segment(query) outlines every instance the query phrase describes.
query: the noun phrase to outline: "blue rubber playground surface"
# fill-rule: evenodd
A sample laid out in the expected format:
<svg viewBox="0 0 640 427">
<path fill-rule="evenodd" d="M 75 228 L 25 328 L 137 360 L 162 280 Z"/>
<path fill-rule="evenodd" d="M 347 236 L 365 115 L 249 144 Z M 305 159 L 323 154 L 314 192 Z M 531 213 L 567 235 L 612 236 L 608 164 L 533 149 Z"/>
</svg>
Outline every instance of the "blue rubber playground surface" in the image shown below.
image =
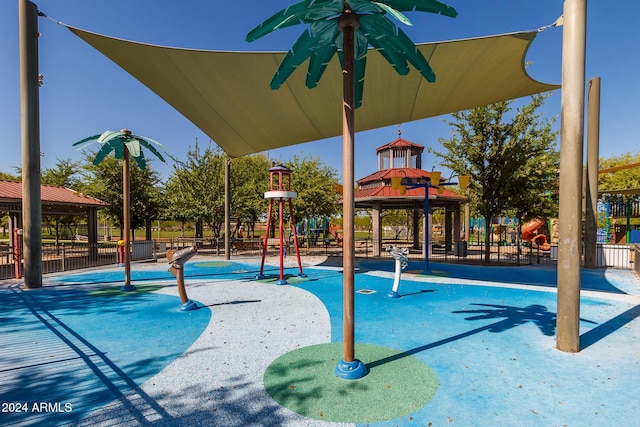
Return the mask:
<svg viewBox="0 0 640 427">
<path fill-rule="evenodd" d="M 588 426 L 639 426 L 640 330 L 640 282 L 633 272 L 613 269 L 583 270 L 580 321 L 581 351 L 573 354 L 556 351 L 556 269 L 548 266 L 518 267 L 487 267 L 432 263 L 430 275 L 421 274 L 423 263 L 411 262 L 402 275 L 398 300 L 384 297 L 393 284 L 393 261 L 360 261 L 356 274 L 355 319 L 356 358 L 360 343 L 398 351 L 397 359 L 413 357 L 426 366 L 437 378 L 432 398 L 411 411 L 389 419 L 384 412 L 393 401 L 358 402 L 357 380 L 348 399 L 372 409 L 374 420 L 324 419 L 322 412 L 299 415 L 267 398 L 261 376 L 276 357 L 311 344 L 342 343 L 342 273 L 338 267 L 305 267 L 306 278 L 297 277 L 297 268 L 285 269 L 288 285 L 276 286 L 278 268 L 266 267 L 267 280 L 256 281 L 259 266 L 248 262 L 232 262 L 197 259 L 185 266 L 186 290 L 201 308 L 182 313 L 173 278 L 166 270 L 166 264 L 134 265 L 131 279 L 138 289 L 132 293 L 119 292 L 123 274 L 121 267 L 46 277 L 44 289 L 24 291 L 19 283 L 0 284 L 0 425 L 209 425 L 232 426 L 252 425 L 471 426 Z M 225 365 L 236 363 L 247 368 L 243 375 L 220 377 Z M 243 391 L 257 390 L 248 407 L 240 404 Z M 234 310 L 240 320 L 224 329 L 229 320 L 225 310 Z M 284 305 L 280 313 L 269 300 L 270 294 Z M 283 333 L 267 325 L 277 325 L 289 335 L 280 338 L 269 336 Z M 198 356 L 197 370 L 183 370 Z M 320 391 L 308 398 L 323 401 Z M 139 402 L 154 416 L 143 415 Z M 295 321 L 304 318 L 307 327 Z M 201 398 L 206 404 L 192 403 Z"/>
</svg>

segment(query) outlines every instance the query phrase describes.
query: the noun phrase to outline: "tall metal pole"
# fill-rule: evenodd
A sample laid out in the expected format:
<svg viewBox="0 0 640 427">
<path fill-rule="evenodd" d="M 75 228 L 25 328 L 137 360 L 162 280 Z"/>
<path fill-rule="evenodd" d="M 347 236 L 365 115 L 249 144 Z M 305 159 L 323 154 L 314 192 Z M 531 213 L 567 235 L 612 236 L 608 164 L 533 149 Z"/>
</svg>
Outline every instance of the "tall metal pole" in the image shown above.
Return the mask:
<svg viewBox="0 0 640 427">
<path fill-rule="evenodd" d="M 343 360 L 336 366 L 335 374 L 344 379 L 357 379 L 366 375 L 367 370 L 363 363 L 355 359 L 354 340 L 354 291 L 355 271 L 354 206 L 354 158 L 355 114 L 354 108 L 355 96 L 355 56 L 354 33 L 358 26 L 357 16 L 347 10 L 340 19 L 340 28 L 343 33 L 343 157 L 343 276 L 344 283 L 343 288 Z"/>
<path fill-rule="evenodd" d="M 588 95 L 587 150 L 586 185 L 585 197 L 586 201 L 585 214 L 584 263 L 585 268 L 593 269 L 597 267 L 597 218 L 599 151 L 600 106 L 600 78 L 594 78 L 589 81 Z"/>
<path fill-rule="evenodd" d="M 561 146 L 560 153 L 559 220 L 560 228 L 558 262 L 557 328 L 556 347 L 561 351 L 576 352 L 580 350 L 579 324 L 580 306 L 581 221 L 582 168 L 583 152 L 584 118 L 585 74 L 586 17 L 587 0 L 564 0 L 564 22 L 562 68 Z"/>
<path fill-rule="evenodd" d="M 224 192 L 225 190 L 224 199 L 224 231 L 225 259 L 228 260 L 231 258 L 231 239 L 230 232 L 231 234 L 230 223 L 230 197 L 231 187 L 230 183 L 231 173 L 231 167 L 230 169 L 231 160 L 225 156 L 224 163 Z"/>
<path fill-rule="evenodd" d="M 42 218 L 40 176 L 40 140 L 39 117 L 38 48 L 38 9 L 34 3 L 23 0 L 19 0 L 19 30 L 20 67 L 21 126 L 22 174 L 23 245 L 24 267 L 24 285 L 26 289 L 42 288 Z"/>
<path fill-rule="evenodd" d="M 471 230 L 471 226 L 470 203 L 467 202 L 464 207 L 464 225 L 465 235 L 465 239 L 470 245 L 471 234 L 470 236 Z"/>
<path fill-rule="evenodd" d="M 425 220 L 424 235 L 425 261 L 425 267 L 424 274 L 431 274 L 429 263 L 430 249 L 429 243 L 429 239 L 431 228 L 431 222 L 429 216 L 429 188 L 431 187 L 430 182 L 423 186 L 425 190 L 424 209 Z"/>
</svg>

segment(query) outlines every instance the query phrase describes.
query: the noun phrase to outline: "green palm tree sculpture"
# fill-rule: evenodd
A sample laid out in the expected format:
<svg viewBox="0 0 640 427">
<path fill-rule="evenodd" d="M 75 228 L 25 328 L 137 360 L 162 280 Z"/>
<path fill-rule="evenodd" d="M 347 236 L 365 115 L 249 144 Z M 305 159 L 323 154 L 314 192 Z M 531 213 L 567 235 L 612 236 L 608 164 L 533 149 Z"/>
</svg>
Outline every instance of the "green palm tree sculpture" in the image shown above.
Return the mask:
<svg viewBox="0 0 640 427">
<path fill-rule="evenodd" d="M 126 128 L 119 131 L 106 131 L 101 134 L 85 138 L 73 144 L 75 146 L 89 142 L 77 150 L 81 150 L 91 143 L 96 142 L 100 144 L 100 149 L 93 160 L 93 164 L 97 165 L 113 151 L 115 158 L 123 160 L 123 229 L 125 280 L 121 290 L 130 291 L 137 289 L 131 283 L 130 226 L 130 175 L 129 158 L 133 157 L 139 167 L 144 170 L 146 166 L 146 161 L 141 147 L 145 147 L 164 163 L 165 159 L 154 145 L 164 148 L 160 143 L 149 138 L 134 135 Z"/>
<path fill-rule="evenodd" d="M 278 89 L 303 62 L 309 59 L 306 83 L 307 88 L 316 87 L 323 73 L 336 52 L 342 65 L 343 75 L 343 266 L 344 283 L 343 290 L 343 358 L 334 369 L 337 376 L 347 379 L 358 379 L 367 374 L 367 369 L 362 362 L 355 358 L 354 345 L 354 274 L 355 270 L 354 209 L 354 159 L 355 111 L 362 103 L 366 58 L 369 46 L 375 48 L 395 69 L 401 76 L 409 72 L 408 64 L 413 65 L 428 82 L 435 82 L 435 75 L 428 62 L 407 35 L 390 20 L 387 15 L 407 25 L 412 24 L 402 12 L 421 11 L 456 17 L 457 13 L 454 8 L 435 0 L 305 0 L 288 7 L 275 14 L 248 33 L 246 40 L 250 42 L 281 28 L 303 23 L 311 25 L 297 40 L 282 61 L 271 82 L 272 89 Z"/>
</svg>

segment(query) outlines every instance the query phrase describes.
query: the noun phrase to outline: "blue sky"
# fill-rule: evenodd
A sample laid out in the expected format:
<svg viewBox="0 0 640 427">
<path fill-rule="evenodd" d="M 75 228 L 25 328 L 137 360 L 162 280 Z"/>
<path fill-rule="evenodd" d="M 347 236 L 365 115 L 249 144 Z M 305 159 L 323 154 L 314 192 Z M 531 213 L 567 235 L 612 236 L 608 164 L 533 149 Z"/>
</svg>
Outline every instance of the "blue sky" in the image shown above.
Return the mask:
<svg viewBox="0 0 640 427">
<path fill-rule="evenodd" d="M 40 90 L 42 167 L 53 167 L 58 159 L 80 160 L 82 156 L 71 144 L 87 136 L 126 127 L 134 132 L 160 141 L 171 155 L 183 159 L 197 139 L 202 147 L 210 142 L 207 136 L 143 85 L 63 27 L 45 18 L 40 18 L 40 71 L 44 76 L 44 84 Z M 302 25 L 281 30 L 250 44 L 244 41 L 247 32 L 272 14 L 296 1 L 292 0 L 248 1 L 192 0 L 114 0 L 108 1 L 66 0 L 41 0 L 36 3 L 41 11 L 55 19 L 80 28 L 116 37 L 154 44 L 201 49 L 256 51 L 288 49 L 304 29 Z M 637 154 L 640 150 L 634 126 L 640 118 L 640 81 L 638 77 L 640 50 L 636 29 L 640 12 L 640 1 L 624 0 L 613 3 L 602 0 L 590 0 L 588 4 L 586 78 L 602 77 L 600 145 L 600 158 L 630 153 Z M 539 28 L 551 24 L 562 14 L 563 0 L 448 0 L 460 12 L 456 19 L 425 13 L 407 13 L 415 26 L 402 28 L 416 43 L 484 36 Z M 21 163 L 18 34 L 18 0 L 1 0 L 0 5 L 0 114 L 1 141 L 0 171 L 13 173 Z M 527 56 L 527 61 L 534 61 L 528 71 L 537 80 L 548 83 L 561 83 L 562 28 L 551 28 L 539 34 Z M 392 126 L 356 134 L 356 180 L 377 170 L 375 148 L 396 139 L 398 126 Z M 270 158 L 286 161 L 296 155 L 313 155 L 341 173 L 341 137 L 269 151 Z M 427 147 L 438 147 L 438 138 L 450 136 L 450 128 L 443 121 L 448 116 L 444 116 L 402 124 L 402 137 Z M 543 109 L 548 118 L 560 118 L 560 91 L 555 91 Z M 152 166 L 167 177 L 172 168 L 157 161 Z M 425 170 L 438 162 L 432 154 L 425 154 Z"/>
</svg>

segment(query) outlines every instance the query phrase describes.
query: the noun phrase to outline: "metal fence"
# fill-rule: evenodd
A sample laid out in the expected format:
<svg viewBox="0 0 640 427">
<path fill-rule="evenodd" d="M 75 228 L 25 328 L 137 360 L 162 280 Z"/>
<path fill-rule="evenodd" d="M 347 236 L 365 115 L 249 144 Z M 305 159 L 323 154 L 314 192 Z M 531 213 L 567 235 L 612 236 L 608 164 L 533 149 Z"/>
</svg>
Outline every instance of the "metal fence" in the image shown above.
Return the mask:
<svg viewBox="0 0 640 427">
<path fill-rule="evenodd" d="M 429 261 L 453 263 L 501 265 L 557 264 L 558 247 L 553 245 L 550 251 L 544 251 L 528 246 L 506 245 L 491 245 L 489 249 L 488 262 L 484 244 L 468 245 L 463 241 L 451 245 L 433 244 Z M 115 243 L 105 242 L 96 244 L 80 243 L 43 246 L 43 274 L 117 264 L 119 248 Z M 132 261 L 157 260 L 164 260 L 168 250 L 178 250 L 195 245 L 200 254 L 224 256 L 224 241 L 213 238 L 181 238 L 179 239 L 140 241 L 132 242 Z M 635 261 L 640 255 L 640 245 L 597 244 L 597 266 L 627 269 L 634 269 L 640 276 L 640 266 Z M 302 256 L 342 256 L 342 247 L 334 241 L 320 241 L 315 244 L 303 243 L 299 249 Z M 256 238 L 232 241 L 231 257 L 260 257 L 262 253 L 263 238 Z M 16 278 L 12 249 L 6 246 L 0 249 L 0 279 Z M 411 242 L 384 239 L 379 257 L 392 259 L 384 249 L 389 246 L 409 247 L 409 258 L 415 260 L 425 259 L 421 248 L 414 248 Z M 370 239 L 355 239 L 355 256 L 359 258 L 373 258 L 374 241 Z M 280 242 L 278 238 L 267 240 L 267 256 L 275 256 L 279 254 Z M 292 241 L 285 241 L 285 248 L 287 256 L 296 256 Z"/>
<path fill-rule="evenodd" d="M 42 270 L 43 274 L 73 270 L 115 264 L 118 262 L 118 246 L 114 243 L 100 243 L 94 244 L 82 243 L 54 245 L 56 244 L 45 244 L 42 248 Z M 16 278 L 16 270 L 14 262 L 14 256 L 11 249 L 7 248 L 0 251 L 0 279 Z"/>
</svg>

